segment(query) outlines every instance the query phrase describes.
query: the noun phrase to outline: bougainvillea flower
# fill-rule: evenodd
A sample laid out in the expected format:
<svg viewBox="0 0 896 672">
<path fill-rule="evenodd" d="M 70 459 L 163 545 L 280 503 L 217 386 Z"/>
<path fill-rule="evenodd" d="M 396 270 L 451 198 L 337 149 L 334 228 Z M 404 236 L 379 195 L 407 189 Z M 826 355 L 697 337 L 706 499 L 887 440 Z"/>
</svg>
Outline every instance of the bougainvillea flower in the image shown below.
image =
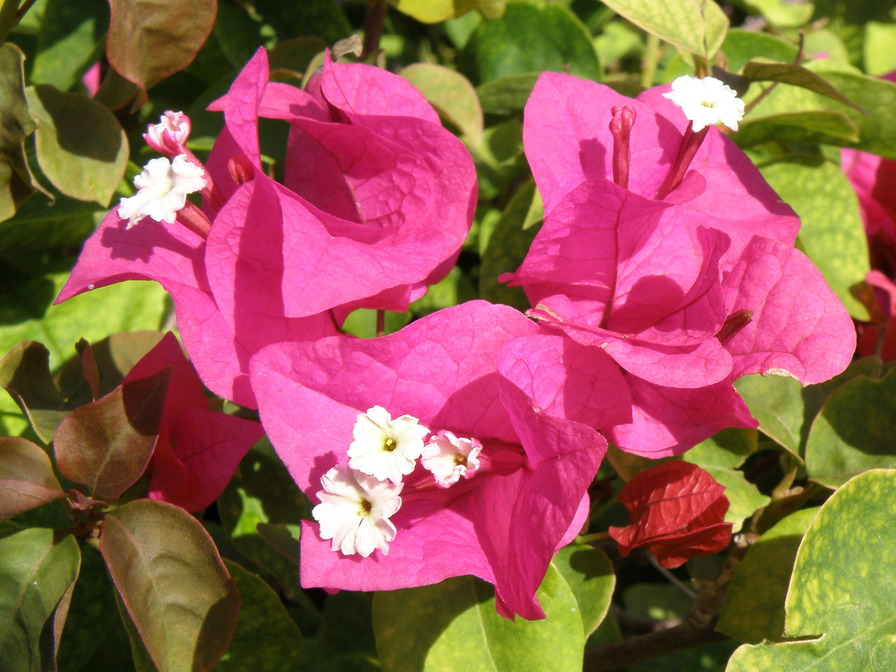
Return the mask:
<svg viewBox="0 0 896 672">
<path fill-rule="evenodd" d="M 734 90 L 716 78 L 711 77 L 699 78 L 681 75 L 672 82 L 670 91 L 662 95 L 681 108 L 687 119 L 692 120 L 691 128 L 696 133 L 708 126 L 721 123 L 734 131 L 738 130 L 738 123 L 743 117 L 745 106 Z"/>
<path fill-rule="evenodd" d="M 187 160 L 183 155 L 177 155 L 172 162 L 165 158 L 156 158 L 149 161 L 142 172 L 134 178 L 134 185 L 139 189 L 135 196 L 122 199 L 117 211 L 118 217 L 129 220 L 125 229 L 129 229 L 147 217 L 162 223 L 175 224 L 178 212 L 184 208 L 187 195 L 202 190 L 207 182 L 203 175 L 203 168 Z"/>
<path fill-rule="evenodd" d="M 431 584 L 453 576 L 470 574 L 495 584 L 499 613 L 531 619 L 544 617 L 535 595 L 555 551 L 577 533 L 587 513 L 587 491 L 605 451 L 606 442 L 589 424 L 610 424 L 630 418 L 624 383 L 611 361 L 582 357 L 583 347 L 563 336 L 541 334 L 538 327 L 512 308 L 476 301 L 431 314 L 384 338 L 351 341 L 341 338 L 270 345 L 253 358 L 251 370 L 262 419 L 273 444 L 299 486 L 317 506 L 315 516 L 326 524 L 305 521 L 301 538 L 300 571 L 302 586 L 355 590 L 386 590 Z M 475 443 L 480 445 L 475 472 L 452 483 L 427 469 L 421 460 L 399 485 L 348 469 L 348 453 L 357 423 L 377 405 L 393 417 L 411 417 L 430 431 L 429 443 L 452 436 L 469 456 Z M 317 508 L 325 504 L 339 506 L 339 510 Z"/>
<path fill-rule="evenodd" d="M 625 557 L 635 548 L 643 546 L 651 550 L 662 567 L 676 568 L 692 557 L 715 554 L 725 549 L 732 537 L 732 524 L 723 522 L 730 503 L 724 494 L 724 488 L 706 471 L 693 464 L 673 459 L 635 475 L 619 492 L 619 502 L 629 511 L 630 523 L 625 527 L 609 527 L 609 534 L 619 545 L 620 553 Z"/>
<path fill-rule="evenodd" d="M 329 60 L 305 90 L 268 81 L 267 54 L 261 49 L 236 79 L 228 94 L 210 107 L 224 112 L 225 125 L 205 166 L 202 209 L 188 201 L 176 213 L 176 224 L 147 217 L 128 230 L 130 212 L 110 211 L 86 245 L 58 301 L 99 286 L 130 279 L 156 280 L 173 296 L 182 341 L 208 389 L 245 406 L 256 406 L 248 378 L 250 355 L 272 342 L 314 339 L 335 334 L 347 313 L 360 307 L 402 311 L 451 268 L 470 225 L 476 198 L 475 170 L 461 142 L 441 126 L 434 110 L 406 80 L 377 68 L 361 65 L 338 65 Z M 258 121 L 261 116 L 290 124 L 283 185 L 270 178 L 260 159 Z M 147 140 L 168 154 L 182 147 L 189 163 L 199 163 L 184 145 L 189 120 L 173 112 L 147 131 Z"/>
<path fill-rule="evenodd" d="M 168 332 L 157 345 L 138 362 L 128 374 L 124 382 L 141 379 L 170 367 L 171 375 L 166 394 L 158 438 L 150 464 L 149 497 L 174 504 L 192 512 L 203 510 L 218 498 L 232 477 L 241 459 L 264 434 L 261 425 L 257 422 L 210 410 L 208 398 L 196 372 L 184 355 L 176 338 Z"/>
<path fill-rule="evenodd" d="M 477 193 L 475 170 L 469 153 L 455 136 L 440 126 L 437 114 L 418 90 L 402 78 L 373 66 L 336 64 L 327 55 L 322 72 L 312 77 L 304 91 L 287 85 L 269 82 L 267 54 L 262 48 L 244 68 L 226 95 L 209 108 L 223 111 L 226 125 L 206 164 L 216 183 L 234 189 L 234 164 L 254 170 L 254 179 L 238 188 L 246 202 L 252 202 L 254 190 L 265 188 L 258 217 L 274 218 L 279 225 L 278 235 L 267 248 L 258 248 L 255 220 L 231 221 L 215 238 L 260 265 L 272 252 L 283 256 L 284 264 L 282 280 L 283 310 L 288 317 L 302 317 L 340 306 L 406 310 L 409 302 L 422 294 L 425 286 L 442 278 L 453 265 L 472 221 Z M 261 167 L 257 128 L 259 117 L 288 121 L 290 129 L 281 185 L 270 180 Z M 215 291 L 241 291 L 228 286 Z"/>
<path fill-rule="evenodd" d="M 731 384 L 740 375 L 755 373 L 793 376 L 805 384 L 824 381 L 844 369 L 854 352 L 855 336 L 850 317 L 810 261 L 793 247 L 800 222 L 789 207 L 782 203 L 746 156 L 713 125 L 694 132 L 682 111 L 663 96 L 668 86 L 650 90 L 633 100 L 597 84 L 561 74 L 547 72 L 540 77 L 525 110 L 524 147 L 547 212 L 544 223 L 519 271 L 501 277 L 524 289 L 534 309 L 529 313 L 615 361 L 624 373 L 633 401 L 633 422 L 603 429 L 610 440 L 629 452 L 655 457 L 677 454 L 726 426 L 755 427 L 756 423 Z"/>
</svg>

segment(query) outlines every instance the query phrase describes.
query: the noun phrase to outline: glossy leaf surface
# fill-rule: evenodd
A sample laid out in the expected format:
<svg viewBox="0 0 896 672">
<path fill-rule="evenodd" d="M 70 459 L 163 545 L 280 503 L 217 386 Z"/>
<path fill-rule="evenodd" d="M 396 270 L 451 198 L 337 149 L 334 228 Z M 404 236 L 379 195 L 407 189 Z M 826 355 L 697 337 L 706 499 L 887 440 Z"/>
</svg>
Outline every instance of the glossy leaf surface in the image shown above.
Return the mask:
<svg viewBox="0 0 896 672">
<path fill-rule="evenodd" d="M 236 626 L 240 605 L 240 596 L 208 534 L 196 520 L 180 508 L 160 502 L 136 500 L 110 513 L 104 522 L 100 548 L 116 587 L 153 661 L 161 672 L 194 672 L 211 670 L 227 648 Z"/>
</svg>

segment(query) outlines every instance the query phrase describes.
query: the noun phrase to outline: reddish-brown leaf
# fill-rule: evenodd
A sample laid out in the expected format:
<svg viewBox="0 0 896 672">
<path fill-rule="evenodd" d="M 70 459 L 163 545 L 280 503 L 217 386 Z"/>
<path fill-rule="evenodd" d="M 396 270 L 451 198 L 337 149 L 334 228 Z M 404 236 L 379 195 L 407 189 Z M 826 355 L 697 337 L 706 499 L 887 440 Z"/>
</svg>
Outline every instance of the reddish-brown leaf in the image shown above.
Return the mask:
<svg viewBox="0 0 896 672">
<path fill-rule="evenodd" d="M 55 454 L 60 473 L 70 480 L 87 486 L 94 497 L 109 501 L 115 500 L 140 478 L 151 458 L 158 436 L 170 374 L 170 368 L 153 375 L 127 382 L 99 400 L 76 409 L 60 425 L 54 439 Z"/>
<path fill-rule="evenodd" d="M 50 458 L 46 452 L 34 443 L 19 437 L 0 437 L 0 520 L 4 520 L 52 501 L 65 496 L 54 473 Z"/>
<path fill-rule="evenodd" d="M 631 522 L 627 527 L 610 527 L 609 535 L 618 542 L 621 555 L 627 555 L 636 547 L 645 546 L 653 552 L 662 566 L 669 568 L 680 566 L 691 557 L 716 553 L 724 549 L 731 540 L 731 524 L 723 521 L 729 505 L 722 486 L 708 473 L 694 464 L 673 459 L 634 476 L 619 494 L 619 501 L 629 510 Z"/>
<path fill-rule="evenodd" d="M 148 500 L 135 500 L 105 516 L 99 546 L 114 583 L 146 649 L 159 670 L 188 670 L 206 672 L 214 667 L 227 649 L 235 629 L 241 602 L 240 596 L 209 534 L 195 519 L 183 510 L 167 503 Z"/>
<path fill-rule="evenodd" d="M 145 90 L 186 67 L 191 63 L 211 32 L 217 12 L 217 0 L 110 0 L 111 12 L 110 26 L 107 39 L 107 58 L 115 70 L 124 77 Z"/>
</svg>

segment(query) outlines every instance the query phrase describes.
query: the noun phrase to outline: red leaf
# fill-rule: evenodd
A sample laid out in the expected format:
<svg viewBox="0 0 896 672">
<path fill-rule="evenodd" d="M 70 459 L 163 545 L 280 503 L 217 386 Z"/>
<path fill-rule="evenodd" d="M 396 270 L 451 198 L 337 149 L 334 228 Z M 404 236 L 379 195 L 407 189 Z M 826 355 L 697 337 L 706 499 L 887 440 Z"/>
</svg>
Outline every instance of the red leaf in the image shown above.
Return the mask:
<svg viewBox="0 0 896 672">
<path fill-rule="evenodd" d="M 731 540 L 731 523 L 724 523 L 724 517 L 729 507 L 729 502 L 723 493 L 724 489 L 710 474 L 693 464 L 676 460 L 664 463 L 636 475 L 620 492 L 619 501 L 629 510 L 631 522 L 627 527 L 610 527 L 609 535 L 618 542 L 620 553 L 625 557 L 636 547 L 645 546 L 652 551 L 661 565 L 668 568 L 678 567 L 692 557 L 712 554 L 723 550 Z"/>
</svg>

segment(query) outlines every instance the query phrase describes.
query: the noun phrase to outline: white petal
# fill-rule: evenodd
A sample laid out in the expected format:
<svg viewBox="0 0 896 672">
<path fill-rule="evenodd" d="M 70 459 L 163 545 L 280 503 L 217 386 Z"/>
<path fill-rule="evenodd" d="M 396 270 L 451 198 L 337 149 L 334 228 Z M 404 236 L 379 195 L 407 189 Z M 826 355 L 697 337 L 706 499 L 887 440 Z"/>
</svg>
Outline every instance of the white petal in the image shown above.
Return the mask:
<svg viewBox="0 0 896 672">
<path fill-rule="evenodd" d="M 312 509 L 312 516 L 320 525 L 320 538 L 332 540 L 331 549 L 347 555 L 359 554 L 367 557 L 379 548 L 384 554 L 388 554 L 388 544 L 396 536 L 396 528 L 388 519 L 400 509 L 401 503 L 400 493 L 402 486 L 378 480 L 339 464 L 327 472 L 321 479 L 323 490 L 316 493 L 321 502 Z"/>
<path fill-rule="evenodd" d="M 187 160 L 183 155 L 178 155 L 172 163 L 165 157 L 150 160 L 144 168 L 143 172 L 134 178 L 134 184 L 139 190 L 133 197 L 122 199 L 117 212 L 120 218 L 129 220 L 127 228 L 130 228 L 143 219 L 149 217 L 159 222 L 172 223 L 176 222 L 177 212 L 184 207 L 187 195 L 200 190 L 207 184 L 203 169 Z"/>
<path fill-rule="evenodd" d="M 478 457 L 482 449 L 482 444 L 475 438 L 458 438 L 452 432 L 444 431 L 432 437 L 424 448 L 422 456 L 423 466 L 433 474 L 438 485 L 446 488 L 458 482 L 462 478 L 471 478 L 479 468 L 480 464 Z"/>
<path fill-rule="evenodd" d="M 381 480 L 389 479 L 394 483 L 400 483 L 403 476 L 412 473 L 423 450 L 423 439 L 429 432 L 428 428 L 419 424 L 418 418 L 408 415 L 403 415 L 393 420 L 388 412 L 380 406 L 374 406 L 365 413 L 359 414 L 353 429 L 353 441 L 348 448 L 349 463 L 350 467 Z"/>
<path fill-rule="evenodd" d="M 671 91 L 663 95 L 681 108 L 686 117 L 692 122 L 692 128 L 696 132 L 710 125 L 721 123 L 736 131 L 744 113 L 744 104 L 735 91 L 718 79 L 711 77 L 699 78 L 682 76 L 673 81 Z"/>
</svg>

